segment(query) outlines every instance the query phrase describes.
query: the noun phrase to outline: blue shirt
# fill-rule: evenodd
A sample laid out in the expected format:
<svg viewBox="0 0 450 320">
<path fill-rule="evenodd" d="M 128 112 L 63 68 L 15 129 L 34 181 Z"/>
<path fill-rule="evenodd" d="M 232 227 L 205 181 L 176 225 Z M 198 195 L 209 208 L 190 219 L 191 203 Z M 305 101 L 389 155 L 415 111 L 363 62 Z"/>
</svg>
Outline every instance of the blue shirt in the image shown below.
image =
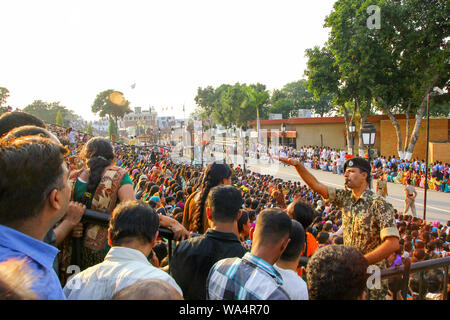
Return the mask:
<svg viewBox="0 0 450 320">
<path fill-rule="evenodd" d="M 25 259 L 27 265 L 30 269 L 35 279 L 31 288 L 33 292 L 37 295 L 38 299 L 57 300 L 64 300 L 66 299 L 57 275 L 53 268 L 53 263 L 59 250 L 54 247 L 11 228 L 0 224 L 0 262 L 13 258 L 20 259 Z"/>
</svg>

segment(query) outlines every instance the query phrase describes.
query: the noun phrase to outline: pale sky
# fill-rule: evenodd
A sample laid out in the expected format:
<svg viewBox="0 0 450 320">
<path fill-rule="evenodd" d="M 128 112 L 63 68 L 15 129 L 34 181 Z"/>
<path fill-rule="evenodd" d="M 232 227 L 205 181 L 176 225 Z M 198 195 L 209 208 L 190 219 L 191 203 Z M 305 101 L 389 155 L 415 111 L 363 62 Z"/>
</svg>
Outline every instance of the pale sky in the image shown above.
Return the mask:
<svg viewBox="0 0 450 320">
<path fill-rule="evenodd" d="M 80 1 L 35 1 L 3 0 L 0 9 L 1 48 L 0 53 L 0 87 L 6 87 L 11 92 L 7 104 L 21 108 L 38 99 L 50 102 L 57 101 L 89 121 L 97 118 L 89 111 L 97 94 L 103 90 L 112 89 L 122 91 L 133 107 L 140 106 L 146 109 L 152 104 L 160 116 L 183 117 L 182 105 L 186 105 L 186 116 L 195 109 L 194 99 L 198 87 L 217 86 L 224 83 L 264 83 L 269 90 L 281 88 L 287 83 L 301 79 L 306 67 L 305 50 L 316 45 L 322 46 L 328 38 L 328 30 L 323 27 L 324 19 L 331 11 L 335 0 L 257 0 L 178 0 L 106 1 L 100 0 Z M 161 111 L 162 107 L 169 107 L 169 111 Z M 135 89 L 131 89 L 132 83 L 136 83 Z"/>
</svg>

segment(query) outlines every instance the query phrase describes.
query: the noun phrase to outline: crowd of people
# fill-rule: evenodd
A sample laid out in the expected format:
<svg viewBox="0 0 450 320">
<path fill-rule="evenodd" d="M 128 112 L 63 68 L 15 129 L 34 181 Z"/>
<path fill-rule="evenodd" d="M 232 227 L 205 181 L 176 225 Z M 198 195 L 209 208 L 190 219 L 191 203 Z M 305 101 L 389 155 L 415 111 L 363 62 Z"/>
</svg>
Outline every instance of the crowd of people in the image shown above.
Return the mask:
<svg viewBox="0 0 450 320">
<path fill-rule="evenodd" d="M 447 193 L 450 192 L 449 179 L 449 171 L 450 165 L 441 161 L 437 161 L 428 164 L 428 174 L 426 180 L 426 163 L 424 159 L 403 160 L 394 155 L 388 157 L 380 155 L 371 160 L 372 172 L 373 177 L 376 178 L 383 175 L 385 181 L 406 185 L 411 185 L 416 187 L 425 188 L 425 183 L 428 183 L 428 189 Z M 345 161 L 352 157 L 345 150 L 327 147 L 309 146 L 303 146 L 298 150 L 292 146 L 281 146 L 272 151 L 276 154 L 286 157 L 291 157 L 301 159 L 306 167 L 331 172 L 339 175 L 343 174 L 343 168 Z M 367 160 L 367 153 L 365 157 Z"/>
<path fill-rule="evenodd" d="M 279 161 L 295 167 L 305 182 L 287 181 L 271 176 L 243 170 L 241 166 L 214 162 L 203 168 L 173 161 L 169 148 L 120 145 L 107 139 L 49 125 L 24 112 L 11 112 L 0 116 L 0 299 L 81 299 L 250 300 L 391 299 L 419 299 L 418 274 L 412 274 L 406 295 L 400 295 L 403 279 L 391 279 L 379 290 L 367 289 L 368 266 L 374 264 L 384 268 L 395 268 L 408 261 L 412 263 L 450 256 L 450 222 L 426 221 L 396 211 L 388 203 L 364 188 L 359 195 L 376 203 L 368 210 L 366 204 L 356 203 L 357 210 L 368 212 L 349 222 L 347 204 L 352 195 L 341 189 L 327 188 L 305 174 L 304 167 L 289 155 L 309 163 L 310 150 L 304 147 L 295 155 L 293 150 L 282 151 Z M 341 169 L 335 171 L 346 175 L 346 186 L 354 191 L 363 188 L 371 177 L 369 165 L 359 158 L 345 159 Z M 422 286 L 427 299 L 439 300 L 448 286 L 444 281 L 442 268 L 426 272 Z M 87 208 L 111 216 L 107 225 L 83 218 Z M 322 151 L 319 162 L 342 155 L 338 150 Z M 159 234 L 160 226 L 169 229 L 173 234 L 174 243 Z M 310 166 L 318 168 L 314 158 Z M 309 259 L 306 263 L 301 263 L 303 257 Z"/>
</svg>

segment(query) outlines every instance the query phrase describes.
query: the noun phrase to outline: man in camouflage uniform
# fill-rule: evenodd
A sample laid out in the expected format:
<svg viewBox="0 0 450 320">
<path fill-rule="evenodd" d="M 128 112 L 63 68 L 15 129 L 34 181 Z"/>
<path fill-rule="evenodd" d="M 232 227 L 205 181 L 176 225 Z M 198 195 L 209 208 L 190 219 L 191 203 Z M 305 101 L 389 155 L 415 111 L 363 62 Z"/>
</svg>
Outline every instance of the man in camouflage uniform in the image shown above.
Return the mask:
<svg viewBox="0 0 450 320">
<path fill-rule="evenodd" d="M 301 163 L 294 159 L 278 158 L 283 162 L 294 166 L 301 177 L 309 187 L 342 210 L 342 222 L 344 245 L 355 247 L 362 252 L 370 265 L 376 265 L 383 269 L 387 267 L 386 258 L 399 249 L 399 234 L 395 221 L 393 207 L 380 196 L 369 189 L 371 175 L 369 162 L 361 158 L 350 158 L 344 165 L 345 189 L 339 189 L 327 186 L 319 182 Z M 382 281 L 382 289 L 367 290 L 367 299 L 384 299 L 386 295 L 386 284 Z"/>
</svg>

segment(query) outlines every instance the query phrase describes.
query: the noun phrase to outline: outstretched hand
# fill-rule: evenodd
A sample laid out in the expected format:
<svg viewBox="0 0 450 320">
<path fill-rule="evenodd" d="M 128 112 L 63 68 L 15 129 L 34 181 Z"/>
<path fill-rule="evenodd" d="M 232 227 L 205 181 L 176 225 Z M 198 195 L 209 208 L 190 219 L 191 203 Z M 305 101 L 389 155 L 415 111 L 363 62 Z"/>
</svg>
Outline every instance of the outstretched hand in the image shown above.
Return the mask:
<svg viewBox="0 0 450 320">
<path fill-rule="evenodd" d="M 295 159 L 291 158 L 287 158 L 283 157 L 273 156 L 273 158 L 279 161 L 289 165 L 296 166 L 299 164 L 299 161 Z"/>
</svg>

